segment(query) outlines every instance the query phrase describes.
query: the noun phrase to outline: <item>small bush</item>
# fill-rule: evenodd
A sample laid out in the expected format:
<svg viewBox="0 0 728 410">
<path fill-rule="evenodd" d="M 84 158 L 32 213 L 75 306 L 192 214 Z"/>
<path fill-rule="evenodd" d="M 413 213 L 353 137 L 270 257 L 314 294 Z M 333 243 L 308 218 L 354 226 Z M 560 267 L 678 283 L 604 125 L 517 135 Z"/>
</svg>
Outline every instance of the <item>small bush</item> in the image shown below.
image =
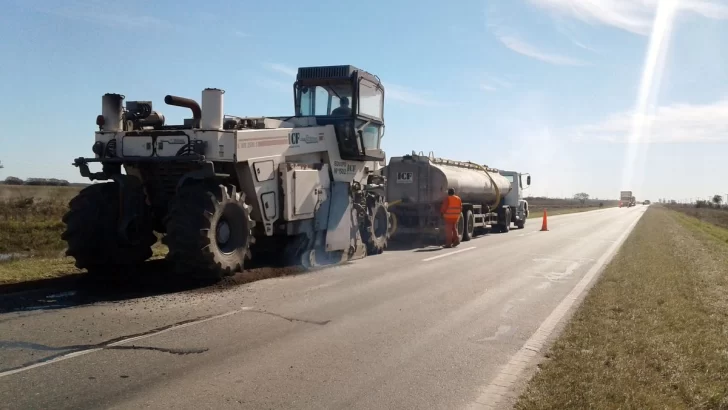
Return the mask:
<svg viewBox="0 0 728 410">
<path fill-rule="evenodd" d="M 24 181 L 21 179 L 16 177 L 10 176 L 5 179 L 4 184 L 9 185 L 23 185 Z"/>
</svg>

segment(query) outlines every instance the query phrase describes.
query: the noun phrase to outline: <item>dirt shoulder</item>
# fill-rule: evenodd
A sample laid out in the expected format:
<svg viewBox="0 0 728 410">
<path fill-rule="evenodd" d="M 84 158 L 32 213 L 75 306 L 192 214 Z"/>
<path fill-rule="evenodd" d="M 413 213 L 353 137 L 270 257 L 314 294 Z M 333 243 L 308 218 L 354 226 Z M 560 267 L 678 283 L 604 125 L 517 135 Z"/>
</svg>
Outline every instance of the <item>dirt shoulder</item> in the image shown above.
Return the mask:
<svg viewBox="0 0 728 410">
<path fill-rule="evenodd" d="M 728 327 L 728 244 L 713 230 L 728 230 L 713 226 L 708 233 L 700 220 L 653 205 L 645 214 L 551 348 L 540 368 L 515 406 L 520 409 L 623 408 L 728 408 L 728 349 L 726 342 Z"/>
</svg>

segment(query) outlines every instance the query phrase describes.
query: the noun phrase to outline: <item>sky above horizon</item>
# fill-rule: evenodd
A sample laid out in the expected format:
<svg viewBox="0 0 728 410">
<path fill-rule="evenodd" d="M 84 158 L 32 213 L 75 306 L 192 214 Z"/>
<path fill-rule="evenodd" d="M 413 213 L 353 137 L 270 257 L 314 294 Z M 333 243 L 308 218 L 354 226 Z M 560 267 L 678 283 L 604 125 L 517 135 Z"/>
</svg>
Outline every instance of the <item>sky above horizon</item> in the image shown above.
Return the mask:
<svg viewBox="0 0 728 410">
<path fill-rule="evenodd" d="M 728 0 L 523 0 L 439 2 L 423 1 L 316 2 L 316 6 L 292 1 L 265 2 L 210 0 L 204 2 L 76 0 L 0 0 L 0 96 L 0 160 L 4 165 L 0 177 L 55 177 L 83 183 L 72 159 L 90 155 L 103 93 L 118 92 L 130 99 L 150 100 L 173 124 L 189 114 L 187 110 L 163 105 L 163 95 L 172 94 L 198 99 L 205 86 L 225 89 L 225 113 L 239 116 L 286 115 L 293 113 L 292 86 L 298 66 L 351 64 L 378 75 L 386 88 L 385 119 L 387 126 L 383 146 L 389 157 L 418 151 L 532 174 L 530 194 L 565 198 L 584 191 L 593 197 L 617 199 L 621 189 L 631 189 L 639 200 L 666 198 L 680 200 L 728 194 L 728 48 Z"/>
</svg>

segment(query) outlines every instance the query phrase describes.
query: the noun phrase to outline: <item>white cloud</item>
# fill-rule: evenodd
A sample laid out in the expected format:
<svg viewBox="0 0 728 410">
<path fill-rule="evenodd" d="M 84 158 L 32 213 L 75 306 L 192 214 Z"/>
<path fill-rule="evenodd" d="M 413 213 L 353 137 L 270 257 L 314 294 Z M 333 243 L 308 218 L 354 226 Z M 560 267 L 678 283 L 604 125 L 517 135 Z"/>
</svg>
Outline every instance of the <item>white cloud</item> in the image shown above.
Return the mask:
<svg viewBox="0 0 728 410">
<path fill-rule="evenodd" d="M 297 73 L 298 72 L 296 68 L 290 67 L 283 64 L 275 63 L 268 63 L 264 65 L 267 69 L 292 77 L 296 77 Z"/>
<path fill-rule="evenodd" d="M 676 142 L 723 142 L 728 141 L 728 97 L 714 103 L 701 105 L 679 104 L 658 107 L 652 114 L 646 115 L 635 114 L 631 111 L 615 114 L 597 123 L 575 127 L 567 132 L 574 140 L 598 140 L 617 143 L 628 143 L 635 123 L 643 127 L 646 131 L 644 140 L 639 142 L 663 143 Z"/>
<path fill-rule="evenodd" d="M 557 15 L 568 16 L 590 24 L 598 24 L 615 27 L 634 33 L 642 35 L 649 35 L 656 11 L 657 5 L 660 0 L 529 0 L 533 5 L 550 11 Z M 720 4 L 716 1 L 708 0 L 681 0 L 677 3 L 680 11 L 697 14 L 707 18 L 716 19 L 728 19 L 728 5 Z"/>
<path fill-rule="evenodd" d="M 513 85 L 510 82 L 495 76 L 487 75 L 482 75 L 479 81 L 479 86 L 481 90 L 486 91 L 494 91 L 505 88 L 509 88 Z"/>
<path fill-rule="evenodd" d="M 536 47 L 513 36 L 503 34 L 499 32 L 495 32 L 496 36 L 501 43 L 513 51 L 518 53 L 550 64 L 566 66 L 585 66 L 590 64 L 584 61 L 565 56 L 546 52 L 540 50 Z"/>
<path fill-rule="evenodd" d="M 293 93 L 293 88 L 292 84 L 268 78 L 259 77 L 256 83 L 258 85 L 272 91 L 287 93 Z"/>
<path fill-rule="evenodd" d="M 408 88 L 403 86 L 390 83 L 383 83 L 385 90 L 385 100 L 393 100 L 413 105 L 430 106 L 439 106 L 443 104 L 425 93 Z"/>
<path fill-rule="evenodd" d="M 250 37 L 250 34 L 240 31 L 234 31 L 233 34 L 238 37 L 243 38 Z"/>
<path fill-rule="evenodd" d="M 572 43 L 578 47 L 588 51 L 595 52 L 596 52 L 596 50 L 584 44 L 577 40 L 572 38 L 571 41 Z"/>
<path fill-rule="evenodd" d="M 65 18 L 103 25 L 110 27 L 124 29 L 141 29 L 146 28 L 167 29 L 173 26 L 170 22 L 153 16 L 137 13 L 134 7 L 126 7 L 113 3 L 96 0 L 68 0 L 51 5 L 46 2 L 25 0 L 21 4 L 37 12 L 54 15 Z"/>
</svg>

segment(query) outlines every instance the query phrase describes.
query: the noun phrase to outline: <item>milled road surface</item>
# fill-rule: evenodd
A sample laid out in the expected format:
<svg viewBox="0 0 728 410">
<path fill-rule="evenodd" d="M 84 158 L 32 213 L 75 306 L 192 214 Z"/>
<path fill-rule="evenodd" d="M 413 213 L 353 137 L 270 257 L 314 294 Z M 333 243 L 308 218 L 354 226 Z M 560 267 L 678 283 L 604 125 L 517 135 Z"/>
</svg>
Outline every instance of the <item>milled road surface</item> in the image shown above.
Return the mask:
<svg viewBox="0 0 728 410">
<path fill-rule="evenodd" d="M 419 409 L 498 408 L 513 402 L 509 397 L 529 376 L 546 340 L 565 312 L 648 207 L 639 206 L 551 217 L 548 232 L 540 232 L 541 219 L 529 220 L 525 229 L 477 238 L 454 249 L 423 249 L 388 252 L 346 265 L 311 273 L 255 282 L 250 284 L 48 310 L 24 311 L 0 315 L 0 403 L 2 408 L 126 408 L 195 408 Z M 68 295 L 49 295 L 60 300 Z"/>
</svg>

